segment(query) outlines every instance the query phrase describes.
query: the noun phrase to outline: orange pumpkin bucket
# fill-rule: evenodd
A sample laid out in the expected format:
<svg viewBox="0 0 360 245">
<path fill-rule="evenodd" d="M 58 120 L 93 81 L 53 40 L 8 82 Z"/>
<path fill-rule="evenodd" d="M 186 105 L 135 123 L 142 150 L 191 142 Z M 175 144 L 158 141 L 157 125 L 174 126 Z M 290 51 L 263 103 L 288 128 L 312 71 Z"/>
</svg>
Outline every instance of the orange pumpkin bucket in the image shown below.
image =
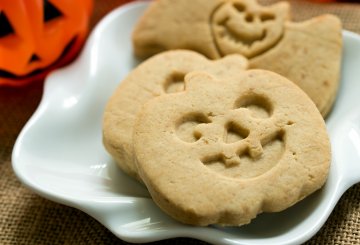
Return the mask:
<svg viewBox="0 0 360 245">
<path fill-rule="evenodd" d="M 92 8 L 92 0 L 2 0 L 0 3 L 0 85 L 16 86 L 20 86 L 30 82 L 43 79 L 51 70 L 69 63 L 77 54 L 80 50 L 85 40 L 87 33 L 89 20 Z"/>
</svg>

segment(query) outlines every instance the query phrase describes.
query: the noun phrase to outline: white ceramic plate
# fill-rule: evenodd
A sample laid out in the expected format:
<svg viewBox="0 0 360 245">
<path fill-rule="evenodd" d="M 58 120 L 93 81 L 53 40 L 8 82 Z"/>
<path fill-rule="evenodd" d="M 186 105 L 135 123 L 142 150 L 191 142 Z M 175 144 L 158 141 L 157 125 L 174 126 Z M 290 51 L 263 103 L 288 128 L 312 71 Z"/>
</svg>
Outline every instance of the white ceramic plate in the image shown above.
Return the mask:
<svg viewBox="0 0 360 245">
<path fill-rule="evenodd" d="M 323 189 L 288 210 L 275 214 L 262 214 L 249 225 L 237 228 L 203 227 L 193 227 L 180 224 L 167 216 L 153 203 L 144 187 L 121 172 L 102 146 L 101 124 L 104 105 L 121 80 L 138 62 L 133 58 L 130 36 L 134 24 L 148 4 L 144 2 L 136 2 L 116 9 L 102 20 L 91 35 L 81 55 L 72 65 L 54 72 L 47 78 L 42 100 L 38 108 L 17 139 L 12 156 L 14 172 L 25 185 L 45 198 L 80 209 L 95 218 L 121 239 L 132 242 L 147 242 L 175 237 L 191 237 L 218 244 L 296 244 L 304 242 L 316 233 L 326 220 L 338 200 L 345 190 L 360 180 L 360 109 L 356 107 L 360 102 L 360 39 L 358 35 L 344 31 L 344 54 L 341 85 L 336 104 L 327 121 L 333 148 L 333 160 L 328 181 Z"/>
</svg>

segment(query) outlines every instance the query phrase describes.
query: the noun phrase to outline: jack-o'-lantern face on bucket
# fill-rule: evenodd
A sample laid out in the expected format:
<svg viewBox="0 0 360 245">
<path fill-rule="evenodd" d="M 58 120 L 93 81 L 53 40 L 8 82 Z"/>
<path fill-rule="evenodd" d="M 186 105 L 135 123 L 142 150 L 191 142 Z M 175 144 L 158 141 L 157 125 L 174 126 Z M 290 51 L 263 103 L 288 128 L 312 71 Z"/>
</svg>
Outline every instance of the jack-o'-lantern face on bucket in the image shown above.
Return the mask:
<svg viewBox="0 0 360 245">
<path fill-rule="evenodd" d="M 72 0 L 6 0 L 0 2 L 0 85 L 7 85 L 16 86 L 24 84 L 28 82 L 42 78 L 52 69 L 68 63 L 77 53 L 80 49 L 86 37 L 89 18 L 92 7 L 92 0 L 86 0 L 74 1 Z"/>
<path fill-rule="evenodd" d="M 289 11 L 289 7 L 287 3 L 279 3 L 269 7 L 260 6 L 255 1 L 249 0 L 237 0 L 227 2 L 220 6 L 215 12 L 211 21 L 211 26 L 216 44 L 221 55 L 223 56 L 234 53 L 238 53 L 250 58 L 260 54 L 272 47 L 281 39 L 284 31 L 284 22 L 288 17 Z"/>
</svg>

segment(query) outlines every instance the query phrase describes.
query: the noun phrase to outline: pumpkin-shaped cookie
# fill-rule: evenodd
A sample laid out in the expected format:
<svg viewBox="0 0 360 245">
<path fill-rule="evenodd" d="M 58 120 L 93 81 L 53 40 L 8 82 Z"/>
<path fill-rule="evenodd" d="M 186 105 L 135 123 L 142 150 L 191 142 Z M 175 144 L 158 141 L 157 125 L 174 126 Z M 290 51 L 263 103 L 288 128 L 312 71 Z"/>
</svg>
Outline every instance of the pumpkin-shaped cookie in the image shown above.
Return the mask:
<svg viewBox="0 0 360 245">
<path fill-rule="evenodd" d="M 232 55 L 216 61 L 212 61 L 199 54 L 192 51 L 179 50 L 165 52 L 155 56 L 142 63 L 129 74 L 121 83 L 110 99 L 105 109 L 103 123 L 103 141 L 107 150 L 113 157 L 122 170 L 124 170 L 127 174 L 140 180 L 137 173 L 136 166 L 134 162 L 133 143 L 133 138 L 132 138 L 134 121 L 138 112 L 144 103 L 149 100 L 160 95 L 179 92 L 183 92 L 184 88 L 184 76 L 188 73 L 195 70 L 206 71 L 215 76 L 226 77 L 241 72 L 247 68 L 247 60 L 243 57 L 239 55 Z"/>
<path fill-rule="evenodd" d="M 314 104 L 304 92 L 287 79 L 274 73 L 261 70 L 249 70 L 230 77 L 218 78 L 203 72 L 192 72 L 185 77 L 185 91 L 177 94 L 162 95 L 147 102 L 137 117 L 134 132 L 134 149 L 139 173 L 155 202 L 169 215 L 184 223 L 203 226 L 211 224 L 240 225 L 248 223 L 261 212 L 277 212 L 289 207 L 321 187 L 326 180 L 330 162 L 330 145 L 323 118 Z"/>
</svg>

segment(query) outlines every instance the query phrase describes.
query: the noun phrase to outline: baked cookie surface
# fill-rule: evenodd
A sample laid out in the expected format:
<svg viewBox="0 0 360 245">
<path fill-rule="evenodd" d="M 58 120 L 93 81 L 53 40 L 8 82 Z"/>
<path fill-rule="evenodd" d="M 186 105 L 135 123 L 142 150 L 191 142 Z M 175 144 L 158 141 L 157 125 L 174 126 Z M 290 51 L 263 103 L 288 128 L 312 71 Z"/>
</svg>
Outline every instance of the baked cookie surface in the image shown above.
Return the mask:
<svg viewBox="0 0 360 245">
<path fill-rule="evenodd" d="M 215 61 L 209 60 L 202 55 L 192 51 L 180 50 L 175 51 L 170 51 L 154 56 L 141 64 L 131 72 L 121 83 L 109 100 L 104 111 L 103 124 L 103 142 L 106 149 L 112 156 L 123 171 L 141 181 L 138 175 L 134 161 L 133 150 L 133 127 L 137 113 L 145 102 L 160 95 L 171 93 L 182 92 L 184 89 L 184 77 L 187 73 L 195 70 L 206 71 L 215 76 L 224 77 L 241 72 L 247 68 L 248 64 L 247 60 L 243 57 L 239 55 L 233 55 Z"/>
<path fill-rule="evenodd" d="M 193 50 L 213 59 L 236 53 L 249 58 L 251 68 L 265 69 L 279 73 L 295 83 L 307 93 L 317 106 L 324 118 L 328 113 L 334 102 L 338 88 L 342 50 L 341 21 L 334 15 L 324 15 L 299 23 L 290 22 L 290 11 L 288 2 L 281 2 L 268 6 L 262 6 L 254 0 L 186 0 L 181 1 L 163 0 L 153 1 L 148 9 L 140 19 L 133 32 L 133 41 L 135 54 L 140 57 L 148 57 L 163 50 L 176 49 L 180 48 Z"/>
<path fill-rule="evenodd" d="M 324 117 L 329 113 L 335 100 L 339 85 L 341 62 L 342 47 L 341 24 L 338 18 L 332 15 L 323 15 L 300 23 L 286 22 L 285 27 L 286 31 L 280 42 L 269 51 L 251 59 L 250 64 L 251 68 L 259 68 L 273 71 L 288 78 L 295 83 L 308 94 Z"/>
<path fill-rule="evenodd" d="M 203 226 L 211 224 L 232 225 L 240 225 L 248 223 L 261 212 L 277 212 L 289 207 L 321 187 L 327 178 L 330 161 L 330 145 L 323 118 L 314 104 L 304 92 L 284 77 L 271 72 L 260 70 L 249 70 L 224 79 L 219 80 L 210 74 L 202 72 L 192 72 L 185 77 L 185 91 L 181 93 L 163 95 L 147 102 L 137 117 L 134 132 L 134 147 L 138 171 L 157 205 L 172 217 L 184 223 Z"/>
</svg>

